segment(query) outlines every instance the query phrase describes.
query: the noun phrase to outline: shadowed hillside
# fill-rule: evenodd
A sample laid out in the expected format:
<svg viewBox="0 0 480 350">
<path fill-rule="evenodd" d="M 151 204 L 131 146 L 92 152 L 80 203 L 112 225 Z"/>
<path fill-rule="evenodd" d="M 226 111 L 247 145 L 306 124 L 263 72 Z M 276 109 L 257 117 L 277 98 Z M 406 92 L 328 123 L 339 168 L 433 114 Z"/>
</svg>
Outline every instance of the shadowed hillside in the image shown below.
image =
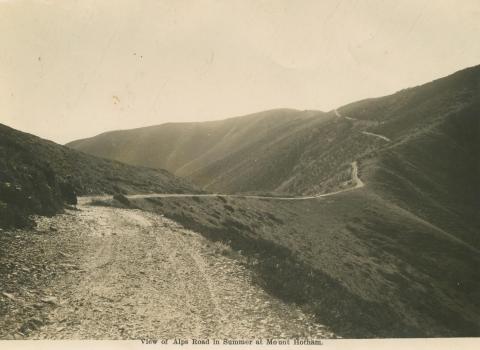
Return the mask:
<svg viewBox="0 0 480 350">
<path fill-rule="evenodd" d="M 461 71 L 450 76 L 419 87 L 405 90 L 388 97 L 358 102 L 339 109 L 340 113 L 363 120 L 375 120 L 378 124 L 370 131 L 390 137 L 393 141 L 384 147 L 361 158 L 363 176 L 370 188 L 385 198 L 390 200 L 412 213 L 473 246 L 480 248 L 480 186 L 478 180 L 480 176 L 480 66 Z"/>
<path fill-rule="evenodd" d="M 192 191 L 192 187 L 186 182 L 172 175 L 166 171 L 135 167 L 90 156 L 29 134 L 23 133 L 0 124 L 0 226 L 23 226 L 29 224 L 28 215 L 34 213 L 44 215 L 52 215 L 63 208 L 64 203 L 75 204 L 77 195 L 125 192 L 123 193 L 172 192 Z"/>
<path fill-rule="evenodd" d="M 289 302 L 294 302 L 315 314 L 319 322 L 328 326 L 337 334 L 346 337 L 391 337 L 478 336 L 480 332 L 478 294 L 480 290 L 479 251 L 415 216 L 393 203 L 372 193 L 366 188 L 320 199 L 300 201 L 283 201 L 215 197 L 197 198 L 156 198 L 131 200 L 135 206 L 164 215 L 204 235 L 211 240 L 224 242 L 232 247 L 235 255 L 256 273 L 258 283 L 275 296 Z"/>
</svg>

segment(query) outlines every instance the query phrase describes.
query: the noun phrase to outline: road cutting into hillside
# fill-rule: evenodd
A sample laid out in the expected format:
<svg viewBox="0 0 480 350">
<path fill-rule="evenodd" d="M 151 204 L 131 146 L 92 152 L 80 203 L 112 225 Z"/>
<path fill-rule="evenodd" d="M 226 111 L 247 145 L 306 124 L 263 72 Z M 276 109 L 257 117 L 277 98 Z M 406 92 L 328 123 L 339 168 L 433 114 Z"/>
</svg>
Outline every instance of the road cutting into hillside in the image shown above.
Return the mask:
<svg viewBox="0 0 480 350">
<path fill-rule="evenodd" d="M 392 142 L 390 141 L 392 140 L 387 137 L 382 135 L 369 132 L 365 131 L 362 131 L 362 134 L 369 136 L 370 136 L 382 139 L 383 140 L 388 142 Z"/>
<path fill-rule="evenodd" d="M 367 136 L 375 137 L 383 140 L 384 141 L 391 142 L 391 139 L 383 135 L 378 134 L 366 131 L 362 131 L 361 133 Z M 342 118 L 353 121 L 357 120 L 357 119 L 342 115 L 336 108 L 334 111 L 334 112 L 337 117 Z"/>
<path fill-rule="evenodd" d="M 336 116 L 340 118 L 344 118 L 348 120 L 354 121 L 357 120 L 357 119 L 342 115 L 336 108 L 334 111 L 334 112 Z"/>
<path fill-rule="evenodd" d="M 258 199 L 263 199 L 287 201 L 310 200 L 333 196 L 361 188 L 365 186 L 364 182 L 358 177 L 358 165 L 357 161 L 351 162 L 351 179 L 350 181 L 353 186 L 336 191 L 310 196 L 283 197 L 277 196 L 272 196 L 229 194 L 220 194 L 216 193 L 212 194 L 186 194 L 162 193 L 144 194 L 126 195 L 127 198 L 132 199 L 161 198 L 176 198 L 209 197 L 239 198 Z M 103 196 L 88 196 L 80 197 L 79 199 L 81 203 L 87 203 L 93 200 L 104 200 L 111 199 L 112 196 L 105 195 Z"/>
<path fill-rule="evenodd" d="M 197 194 L 199 195 L 191 194 L 157 194 L 135 195 L 130 195 L 126 197 L 133 199 L 144 198 L 178 197 L 219 197 L 240 198 L 261 199 L 265 199 L 287 201 L 308 200 L 322 198 L 340 194 L 346 192 L 361 188 L 365 186 L 364 182 L 359 178 L 358 173 L 358 165 L 357 161 L 351 162 L 351 182 L 353 186 L 340 190 L 327 193 L 309 196 L 284 197 L 276 196 L 245 195 L 239 195 L 231 194 L 233 195 L 221 194 Z"/>
<path fill-rule="evenodd" d="M 78 210 L 50 218 L 38 218 L 38 230 L 55 227 L 56 233 L 51 240 L 62 240 L 61 244 L 70 272 L 51 281 L 48 291 L 54 306 L 44 326 L 27 335 L 32 339 L 134 339 L 147 338 L 158 339 L 187 338 L 244 338 L 301 337 L 328 338 L 334 335 L 295 306 L 285 304 L 269 295 L 253 282 L 251 273 L 236 259 L 228 256 L 228 247 L 214 244 L 196 233 L 185 229 L 173 221 L 156 214 L 135 210 L 80 205 Z"/>
</svg>

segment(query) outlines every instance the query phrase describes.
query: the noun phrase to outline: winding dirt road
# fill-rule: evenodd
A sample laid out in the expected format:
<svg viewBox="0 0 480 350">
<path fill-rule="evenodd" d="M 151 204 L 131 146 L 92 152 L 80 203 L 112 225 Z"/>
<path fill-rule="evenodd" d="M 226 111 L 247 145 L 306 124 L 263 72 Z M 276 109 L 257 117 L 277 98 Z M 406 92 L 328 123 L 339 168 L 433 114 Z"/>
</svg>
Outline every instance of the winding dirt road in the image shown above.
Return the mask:
<svg viewBox="0 0 480 350">
<path fill-rule="evenodd" d="M 185 198 L 198 197 L 215 197 L 236 198 L 265 199 L 285 201 L 311 200 L 331 196 L 361 188 L 365 186 L 364 182 L 358 177 L 358 165 L 357 161 L 351 162 L 351 182 L 355 186 L 332 192 L 309 196 L 284 197 L 276 196 L 246 195 L 224 194 L 171 194 L 160 193 L 128 195 L 126 197 L 133 199 L 158 198 L 167 198 L 171 197 L 178 198 L 187 197 Z M 106 195 L 102 196 L 91 196 L 81 197 L 80 200 L 83 204 L 95 199 L 102 200 L 111 199 L 113 196 Z"/>
<path fill-rule="evenodd" d="M 383 135 L 378 134 L 366 131 L 362 131 L 361 133 L 367 136 L 370 136 L 382 139 L 383 140 L 389 142 L 391 142 L 391 139 Z M 334 111 L 334 112 L 337 117 L 342 118 L 353 121 L 357 120 L 357 119 L 342 115 L 336 108 Z"/>
<path fill-rule="evenodd" d="M 222 249 L 196 233 L 185 229 L 169 219 L 144 211 L 80 205 L 78 210 L 50 218 L 38 218 L 39 229 L 56 226 L 58 240 L 61 239 L 70 272 L 52 281 L 49 290 L 55 306 L 50 313 L 46 324 L 31 334 L 28 338 L 41 339 L 99 339 L 180 338 L 184 337 L 213 338 L 304 337 L 326 338 L 334 336 L 324 327 L 317 324 L 297 307 L 285 304 L 269 295 L 253 283 L 251 274 L 236 260 L 221 253 Z"/>
</svg>

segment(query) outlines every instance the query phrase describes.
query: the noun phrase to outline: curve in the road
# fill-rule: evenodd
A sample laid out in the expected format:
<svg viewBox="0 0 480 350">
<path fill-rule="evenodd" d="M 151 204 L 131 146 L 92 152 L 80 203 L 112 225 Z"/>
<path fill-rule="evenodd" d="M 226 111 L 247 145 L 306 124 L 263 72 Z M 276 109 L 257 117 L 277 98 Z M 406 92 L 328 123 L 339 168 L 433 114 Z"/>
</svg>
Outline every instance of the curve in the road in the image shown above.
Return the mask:
<svg viewBox="0 0 480 350">
<path fill-rule="evenodd" d="M 357 120 L 357 119 L 342 115 L 337 109 L 334 109 L 334 112 L 337 117 L 344 118 L 348 120 L 353 120 L 351 121 Z"/>
<path fill-rule="evenodd" d="M 366 131 L 362 131 L 361 133 L 365 135 L 379 138 L 385 141 L 389 142 L 392 140 L 387 137 L 383 135 L 378 134 Z M 343 115 L 336 109 L 335 108 L 334 112 L 337 117 L 344 118 L 350 120 L 357 120 L 357 119 L 349 117 Z"/>
<path fill-rule="evenodd" d="M 214 194 L 164 194 L 160 193 L 150 194 L 143 194 L 127 195 L 126 197 L 130 199 L 160 198 L 180 198 L 184 197 L 188 198 L 197 197 L 214 197 L 237 198 L 262 199 L 266 199 L 288 201 L 308 200 L 322 198 L 331 196 L 361 188 L 365 186 L 364 182 L 358 177 L 358 167 L 357 160 L 351 163 L 352 170 L 351 173 L 351 180 L 355 185 L 351 187 L 337 191 L 321 194 L 309 196 L 285 197 L 270 196 L 250 195 L 222 194 L 212 193 Z M 112 196 L 90 196 L 86 197 L 82 197 L 84 202 L 85 201 L 97 199 L 108 199 Z"/>
<path fill-rule="evenodd" d="M 365 186 L 364 182 L 358 177 L 358 167 L 357 160 L 351 163 L 352 170 L 351 180 L 354 185 L 355 186 L 337 191 L 321 194 L 309 196 L 286 197 L 253 195 L 220 194 L 216 193 L 210 194 L 164 194 L 160 193 L 150 194 L 145 194 L 127 195 L 126 197 L 130 199 L 155 198 L 167 198 L 172 197 L 179 198 L 184 197 L 188 198 L 197 197 L 220 197 L 239 198 L 262 199 L 289 201 L 305 200 L 316 199 L 335 195 L 361 188 Z M 365 131 L 361 131 L 362 134 L 379 138 L 390 143 L 391 140 L 385 136 Z M 84 196 L 83 201 L 95 199 L 108 199 L 112 196 Z M 344 118 L 350 120 L 358 120 L 356 119 L 342 115 L 336 108 L 334 112 L 337 117 Z"/>
</svg>

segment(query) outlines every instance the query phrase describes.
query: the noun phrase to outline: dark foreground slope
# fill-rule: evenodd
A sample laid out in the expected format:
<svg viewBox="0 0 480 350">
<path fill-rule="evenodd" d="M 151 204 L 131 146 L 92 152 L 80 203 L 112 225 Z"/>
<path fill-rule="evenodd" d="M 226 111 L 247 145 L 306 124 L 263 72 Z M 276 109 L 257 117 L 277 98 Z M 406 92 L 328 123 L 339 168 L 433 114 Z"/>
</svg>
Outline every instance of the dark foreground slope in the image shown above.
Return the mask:
<svg viewBox="0 0 480 350">
<path fill-rule="evenodd" d="M 163 170 L 156 170 L 144 168 L 138 168 L 112 161 L 96 158 L 26 133 L 21 132 L 0 124 L 0 227 L 29 224 L 28 215 L 34 213 L 44 215 L 52 215 L 63 208 L 64 203 L 75 204 L 77 195 L 123 192 L 127 193 L 162 192 L 173 192 L 192 191 L 192 187 L 184 181 Z"/>
</svg>

